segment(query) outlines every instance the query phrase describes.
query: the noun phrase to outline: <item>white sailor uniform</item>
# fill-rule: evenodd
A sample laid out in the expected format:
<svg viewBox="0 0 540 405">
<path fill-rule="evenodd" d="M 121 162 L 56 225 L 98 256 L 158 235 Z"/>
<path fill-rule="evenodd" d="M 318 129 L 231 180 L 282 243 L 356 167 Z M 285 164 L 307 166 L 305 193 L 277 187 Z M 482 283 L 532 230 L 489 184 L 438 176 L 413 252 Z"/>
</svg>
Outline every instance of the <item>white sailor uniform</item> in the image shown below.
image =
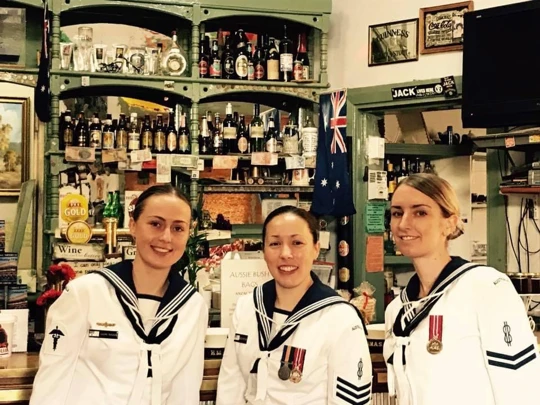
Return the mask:
<svg viewBox="0 0 540 405">
<path fill-rule="evenodd" d="M 365 330 L 361 317 L 355 308 L 337 295 L 335 291 L 324 284 L 312 273 L 313 283 L 291 314 L 282 315 L 274 307 L 276 297 L 275 280 L 270 281 L 256 288 L 252 295 L 241 297 L 237 302 L 218 380 L 217 405 L 263 404 L 268 405 L 336 405 L 341 404 L 366 405 L 371 403 L 372 368 Z M 286 318 L 280 327 L 280 318 Z"/>
<path fill-rule="evenodd" d="M 536 392 L 540 374 L 540 360 L 536 340 L 531 332 L 523 303 L 507 276 L 490 267 L 476 265 L 454 256 L 436 281 L 429 295 L 419 301 L 419 279 L 415 274 L 400 296 L 395 299 L 386 310 L 386 324 L 387 338 L 384 345 L 384 355 L 388 365 L 388 381 L 390 394 L 396 394 L 400 405 L 536 405 L 540 402 Z"/>
<path fill-rule="evenodd" d="M 30 405 L 37 405 L 199 405 L 199 392 L 202 380 L 204 359 L 204 341 L 207 327 L 208 311 L 203 299 L 177 272 L 170 272 L 169 285 L 164 297 L 154 304 L 158 312 L 149 319 L 140 308 L 152 308 L 150 301 L 160 298 L 136 295 L 132 274 L 132 261 L 125 261 L 72 281 L 57 301 L 51 306 L 47 318 L 45 338 L 40 354 L 40 366 L 35 379 Z"/>
</svg>

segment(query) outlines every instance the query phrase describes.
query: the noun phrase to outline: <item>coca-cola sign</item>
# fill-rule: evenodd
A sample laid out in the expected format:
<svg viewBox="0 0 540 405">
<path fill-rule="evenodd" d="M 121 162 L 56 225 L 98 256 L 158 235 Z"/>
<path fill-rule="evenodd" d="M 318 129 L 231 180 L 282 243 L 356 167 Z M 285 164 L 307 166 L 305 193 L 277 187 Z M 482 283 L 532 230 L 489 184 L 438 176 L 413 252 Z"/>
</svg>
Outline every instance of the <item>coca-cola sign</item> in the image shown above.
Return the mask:
<svg viewBox="0 0 540 405">
<path fill-rule="evenodd" d="M 420 9 L 420 53 L 425 54 L 441 52 L 461 50 L 463 45 L 464 21 L 464 14 L 469 11 L 473 10 L 473 1 L 468 1 L 433 7 L 429 7 Z"/>
</svg>

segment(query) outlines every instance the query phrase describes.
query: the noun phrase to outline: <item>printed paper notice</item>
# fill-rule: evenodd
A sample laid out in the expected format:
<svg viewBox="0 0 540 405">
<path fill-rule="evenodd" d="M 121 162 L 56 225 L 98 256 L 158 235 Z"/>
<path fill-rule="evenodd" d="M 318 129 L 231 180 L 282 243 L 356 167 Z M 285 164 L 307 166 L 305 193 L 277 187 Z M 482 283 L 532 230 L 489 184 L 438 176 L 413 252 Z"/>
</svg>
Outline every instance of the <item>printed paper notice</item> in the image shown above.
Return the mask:
<svg viewBox="0 0 540 405">
<path fill-rule="evenodd" d="M 365 224 L 367 234 L 383 233 L 385 230 L 385 215 L 387 202 L 383 202 L 367 202 L 365 209 Z"/>
<path fill-rule="evenodd" d="M 157 160 L 156 183 L 171 183 L 171 168 L 170 155 L 164 154 L 157 154 Z"/>
<path fill-rule="evenodd" d="M 374 272 L 383 272 L 384 268 L 384 243 L 383 236 L 368 236 L 366 243 L 366 271 L 371 273 Z"/>
</svg>

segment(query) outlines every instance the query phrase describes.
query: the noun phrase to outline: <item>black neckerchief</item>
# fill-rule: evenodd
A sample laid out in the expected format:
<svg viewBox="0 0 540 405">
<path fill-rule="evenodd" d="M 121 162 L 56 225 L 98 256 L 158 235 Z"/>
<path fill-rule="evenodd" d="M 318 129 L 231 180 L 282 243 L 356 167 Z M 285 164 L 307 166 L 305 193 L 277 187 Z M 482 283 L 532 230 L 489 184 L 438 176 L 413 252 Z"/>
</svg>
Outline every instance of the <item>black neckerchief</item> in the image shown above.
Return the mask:
<svg viewBox="0 0 540 405">
<path fill-rule="evenodd" d="M 297 323 L 306 317 L 329 306 L 337 304 L 347 304 L 353 306 L 340 296 L 333 289 L 321 282 L 315 273 L 311 272 L 313 283 L 287 318 L 283 326 L 270 341 L 270 338 L 272 326 L 270 321 L 273 317 L 274 308 L 276 299 L 276 291 L 275 280 L 271 280 L 254 289 L 253 296 L 257 319 L 259 340 L 259 346 L 261 351 L 271 351 L 276 349 L 282 345 L 291 335 L 295 331 L 299 324 Z M 365 328 L 365 326 L 359 311 L 354 307 Z"/>
<path fill-rule="evenodd" d="M 172 332 L 174 326 L 177 321 L 177 313 L 180 309 L 195 293 L 195 289 L 184 280 L 178 272 L 171 270 L 168 277 L 169 285 L 160 303 L 156 316 L 156 320 L 149 333 L 146 334 L 138 306 L 138 301 L 132 273 L 133 261 L 127 260 L 95 272 L 93 272 L 104 277 L 115 289 L 117 297 L 126 315 L 139 337 L 149 344 L 159 344 L 165 340 Z M 160 327 L 169 322 L 164 330 L 160 332 Z"/>
<path fill-rule="evenodd" d="M 401 293 L 401 299 L 403 306 L 397 316 L 393 326 L 393 332 L 395 336 L 400 336 L 405 337 L 409 336 L 420 323 L 424 319 L 428 316 L 429 312 L 438 301 L 442 295 L 434 295 L 443 291 L 456 280 L 468 271 L 480 266 L 469 262 L 459 257 L 452 257 L 450 262 L 445 266 L 435 282 L 429 294 L 426 298 L 423 306 L 412 312 L 411 310 L 406 318 L 405 311 L 411 308 L 414 302 L 419 300 L 420 282 L 417 273 L 411 278 L 407 286 Z"/>
</svg>

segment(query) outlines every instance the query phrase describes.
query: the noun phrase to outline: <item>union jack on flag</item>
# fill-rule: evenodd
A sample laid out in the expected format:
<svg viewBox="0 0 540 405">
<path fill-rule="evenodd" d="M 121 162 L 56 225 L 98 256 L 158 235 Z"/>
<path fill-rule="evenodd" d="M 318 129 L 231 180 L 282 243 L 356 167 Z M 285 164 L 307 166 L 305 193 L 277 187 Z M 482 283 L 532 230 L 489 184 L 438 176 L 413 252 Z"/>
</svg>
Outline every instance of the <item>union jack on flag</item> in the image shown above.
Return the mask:
<svg viewBox="0 0 540 405">
<path fill-rule="evenodd" d="M 330 151 L 331 150 L 332 155 L 336 153 L 338 147 L 343 154 L 347 151 L 345 139 L 341 131 L 342 128 L 346 128 L 347 124 L 346 109 L 346 91 L 339 91 L 331 94 L 332 115 L 330 119 L 330 127 L 333 131 Z"/>
<path fill-rule="evenodd" d="M 348 170 L 347 145 L 346 127 L 347 123 L 347 110 L 346 106 L 347 98 L 346 90 L 340 90 L 327 94 L 321 94 L 319 105 L 320 110 L 319 119 L 319 128 L 314 191 L 313 195 L 312 212 L 317 215 L 331 215 L 337 217 L 348 216 L 356 213 L 352 197 L 352 192 Z"/>
</svg>

